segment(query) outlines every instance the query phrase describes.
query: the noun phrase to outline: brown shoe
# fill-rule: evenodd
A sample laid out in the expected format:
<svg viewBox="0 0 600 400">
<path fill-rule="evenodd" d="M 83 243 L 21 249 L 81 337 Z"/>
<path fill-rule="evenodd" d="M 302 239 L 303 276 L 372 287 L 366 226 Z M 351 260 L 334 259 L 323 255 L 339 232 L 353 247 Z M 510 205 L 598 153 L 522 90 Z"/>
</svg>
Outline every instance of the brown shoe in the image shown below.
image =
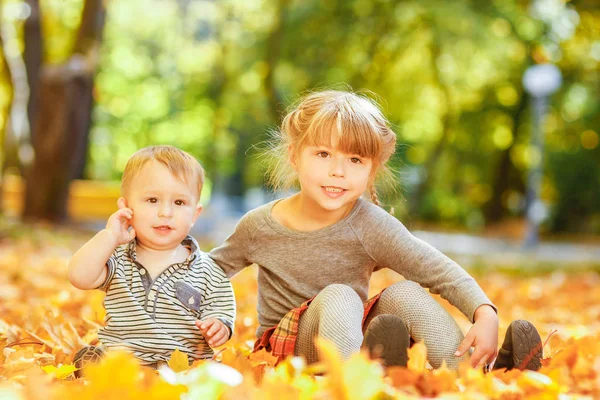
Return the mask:
<svg viewBox="0 0 600 400">
<path fill-rule="evenodd" d="M 73 360 L 73 364 L 77 369 L 73 372 L 76 378 L 81 378 L 81 371 L 83 367 L 91 363 L 97 363 L 106 353 L 105 349 L 100 346 L 87 346 L 82 348 L 74 355 Z"/>
<path fill-rule="evenodd" d="M 536 328 L 529 321 L 523 320 L 515 320 L 509 326 L 506 333 L 505 338 L 494 365 L 494 369 L 500 369 L 504 368 L 508 370 L 515 368 L 522 370 L 526 369 L 536 371 L 541 368 L 542 350 L 543 345 L 539 334 Z"/>
<path fill-rule="evenodd" d="M 387 366 L 406 366 L 408 359 L 407 349 L 410 345 L 410 338 L 406 326 L 400 318 L 391 314 L 384 314 L 376 317 L 371 321 L 366 331 L 363 342 L 363 346 L 369 350 L 371 357 L 382 359 L 383 364 Z"/>
</svg>

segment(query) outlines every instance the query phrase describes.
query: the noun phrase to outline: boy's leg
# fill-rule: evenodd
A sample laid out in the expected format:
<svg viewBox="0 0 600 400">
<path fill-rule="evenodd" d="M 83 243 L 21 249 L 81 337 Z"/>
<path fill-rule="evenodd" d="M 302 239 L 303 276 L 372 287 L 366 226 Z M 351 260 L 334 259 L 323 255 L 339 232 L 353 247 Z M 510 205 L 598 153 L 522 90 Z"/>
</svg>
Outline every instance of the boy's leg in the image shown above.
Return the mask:
<svg viewBox="0 0 600 400">
<path fill-rule="evenodd" d="M 365 327 L 368 327 L 373 318 L 383 314 L 391 314 L 400 318 L 406 326 L 411 337 L 416 341 L 424 341 L 427 348 L 429 362 L 435 368 L 439 368 L 444 360 L 449 369 L 456 369 L 463 358 L 453 356 L 464 336 L 457 323 L 452 317 L 431 295 L 415 282 L 409 281 L 402 281 L 394 284 L 385 289 L 366 320 Z"/>
<path fill-rule="evenodd" d="M 317 336 L 327 339 L 333 342 L 344 359 L 359 350 L 363 339 L 362 330 L 362 320 L 364 312 L 363 304 L 357 293 L 349 286 L 338 284 L 334 284 L 326 287 L 316 296 L 307 309 L 300 317 L 298 328 L 298 334 L 294 354 L 304 356 L 309 364 L 318 361 L 318 353 L 314 341 Z"/>
<path fill-rule="evenodd" d="M 73 365 L 77 368 L 74 374 L 76 378 L 81 377 L 81 371 L 83 367 L 91 363 L 95 363 L 99 362 L 102 357 L 106 354 L 106 349 L 102 346 L 90 346 L 92 345 L 81 348 L 73 357 Z"/>
</svg>

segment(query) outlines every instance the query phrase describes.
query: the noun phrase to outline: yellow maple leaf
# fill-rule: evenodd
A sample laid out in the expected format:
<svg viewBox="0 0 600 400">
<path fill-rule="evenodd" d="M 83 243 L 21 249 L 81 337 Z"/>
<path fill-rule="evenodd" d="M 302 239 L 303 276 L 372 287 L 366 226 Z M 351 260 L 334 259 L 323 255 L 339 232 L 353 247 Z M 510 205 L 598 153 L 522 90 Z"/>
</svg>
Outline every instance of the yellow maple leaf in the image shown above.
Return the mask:
<svg viewBox="0 0 600 400">
<path fill-rule="evenodd" d="M 426 370 L 427 360 L 427 349 L 423 341 L 416 342 L 416 343 L 408 349 L 408 359 L 407 368 L 412 371 L 420 373 L 424 372 Z"/>
<path fill-rule="evenodd" d="M 101 359 L 99 363 L 91 363 L 85 366 L 83 370 L 85 376 L 90 383 L 88 386 L 96 392 L 109 391 L 115 388 L 136 386 L 141 369 L 138 360 L 133 357 L 133 355 L 127 352 L 114 350 L 109 352 Z"/>
<path fill-rule="evenodd" d="M 180 349 L 176 349 L 172 354 L 168 362 L 168 366 L 175 372 L 179 372 L 187 370 L 189 367 L 188 355 L 178 350 Z"/>
<path fill-rule="evenodd" d="M 342 361 L 336 347 L 329 340 L 319 337 L 318 336 L 315 340 L 316 345 L 323 363 L 327 368 L 327 382 L 333 399 L 340 400 L 344 400 L 349 398 L 348 394 L 345 389 L 343 380 Z"/>
<path fill-rule="evenodd" d="M 64 364 L 57 367 L 53 365 L 43 366 L 42 368 L 46 373 L 55 377 L 55 378 L 63 380 L 70 376 L 77 368 L 71 364 Z"/>
<path fill-rule="evenodd" d="M 377 362 L 370 359 L 365 352 L 361 352 L 354 354 L 342 364 L 343 378 L 345 388 L 349 398 L 360 400 L 367 400 L 377 398 L 377 395 L 385 391 L 384 374 L 384 368 Z"/>
<path fill-rule="evenodd" d="M 542 392 L 548 396 L 553 395 L 557 397 L 561 390 L 560 386 L 548 376 L 534 371 L 524 370 L 517 379 L 517 385 L 529 394 Z"/>
</svg>

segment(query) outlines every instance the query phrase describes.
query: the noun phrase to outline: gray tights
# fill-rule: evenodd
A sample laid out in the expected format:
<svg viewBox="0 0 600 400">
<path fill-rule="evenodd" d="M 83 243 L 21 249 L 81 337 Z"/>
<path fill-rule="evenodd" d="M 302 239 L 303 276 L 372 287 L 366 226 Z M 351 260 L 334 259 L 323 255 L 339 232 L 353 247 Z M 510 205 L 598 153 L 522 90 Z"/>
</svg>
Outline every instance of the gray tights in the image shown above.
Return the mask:
<svg viewBox="0 0 600 400">
<path fill-rule="evenodd" d="M 440 367 L 444 359 L 449 368 L 456 369 L 461 359 L 453 355 L 464 336 L 456 322 L 444 308 L 426 291 L 416 283 L 411 281 L 400 281 L 385 289 L 377 303 L 371 310 L 365 324 L 365 329 L 373 318 L 382 314 L 392 314 L 398 316 L 405 324 L 411 337 L 416 341 L 424 341 L 428 351 L 428 360 L 434 368 Z M 340 284 L 332 284 L 323 289 L 315 298 L 300 319 L 295 354 L 304 356 L 309 364 L 318 361 L 318 354 L 314 342 L 316 336 L 326 338 L 335 344 L 344 360 L 360 349 L 363 339 L 362 319 L 364 312 L 363 303 L 355 291 L 348 286 Z"/>
</svg>

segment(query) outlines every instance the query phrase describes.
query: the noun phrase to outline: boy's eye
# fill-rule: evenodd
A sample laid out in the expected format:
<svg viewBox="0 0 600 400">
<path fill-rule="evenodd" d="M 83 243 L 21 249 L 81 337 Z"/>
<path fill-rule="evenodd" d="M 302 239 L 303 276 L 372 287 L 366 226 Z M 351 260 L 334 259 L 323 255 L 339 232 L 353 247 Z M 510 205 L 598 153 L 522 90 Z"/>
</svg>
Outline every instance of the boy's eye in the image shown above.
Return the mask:
<svg viewBox="0 0 600 400">
<path fill-rule="evenodd" d="M 350 159 L 352 163 L 358 164 L 362 163 L 362 160 L 361 159 L 356 157 L 353 157 Z"/>
<path fill-rule="evenodd" d="M 325 151 L 319 151 L 317 154 L 317 156 L 323 158 L 327 158 L 329 155 L 329 153 Z"/>
<path fill-rule="evenodd" d="M 184 205 L 185 205 L 185 201 L 181 200 L 177 200 L 176 199 L 175 204 L 179 206 Z"/>
<path fill-rule="evenodd" d="M 148 198 L 147 201 L 148 202 L 153 204 L 158 202 L 158 199 L 156 198 Z"/>
</svg>

